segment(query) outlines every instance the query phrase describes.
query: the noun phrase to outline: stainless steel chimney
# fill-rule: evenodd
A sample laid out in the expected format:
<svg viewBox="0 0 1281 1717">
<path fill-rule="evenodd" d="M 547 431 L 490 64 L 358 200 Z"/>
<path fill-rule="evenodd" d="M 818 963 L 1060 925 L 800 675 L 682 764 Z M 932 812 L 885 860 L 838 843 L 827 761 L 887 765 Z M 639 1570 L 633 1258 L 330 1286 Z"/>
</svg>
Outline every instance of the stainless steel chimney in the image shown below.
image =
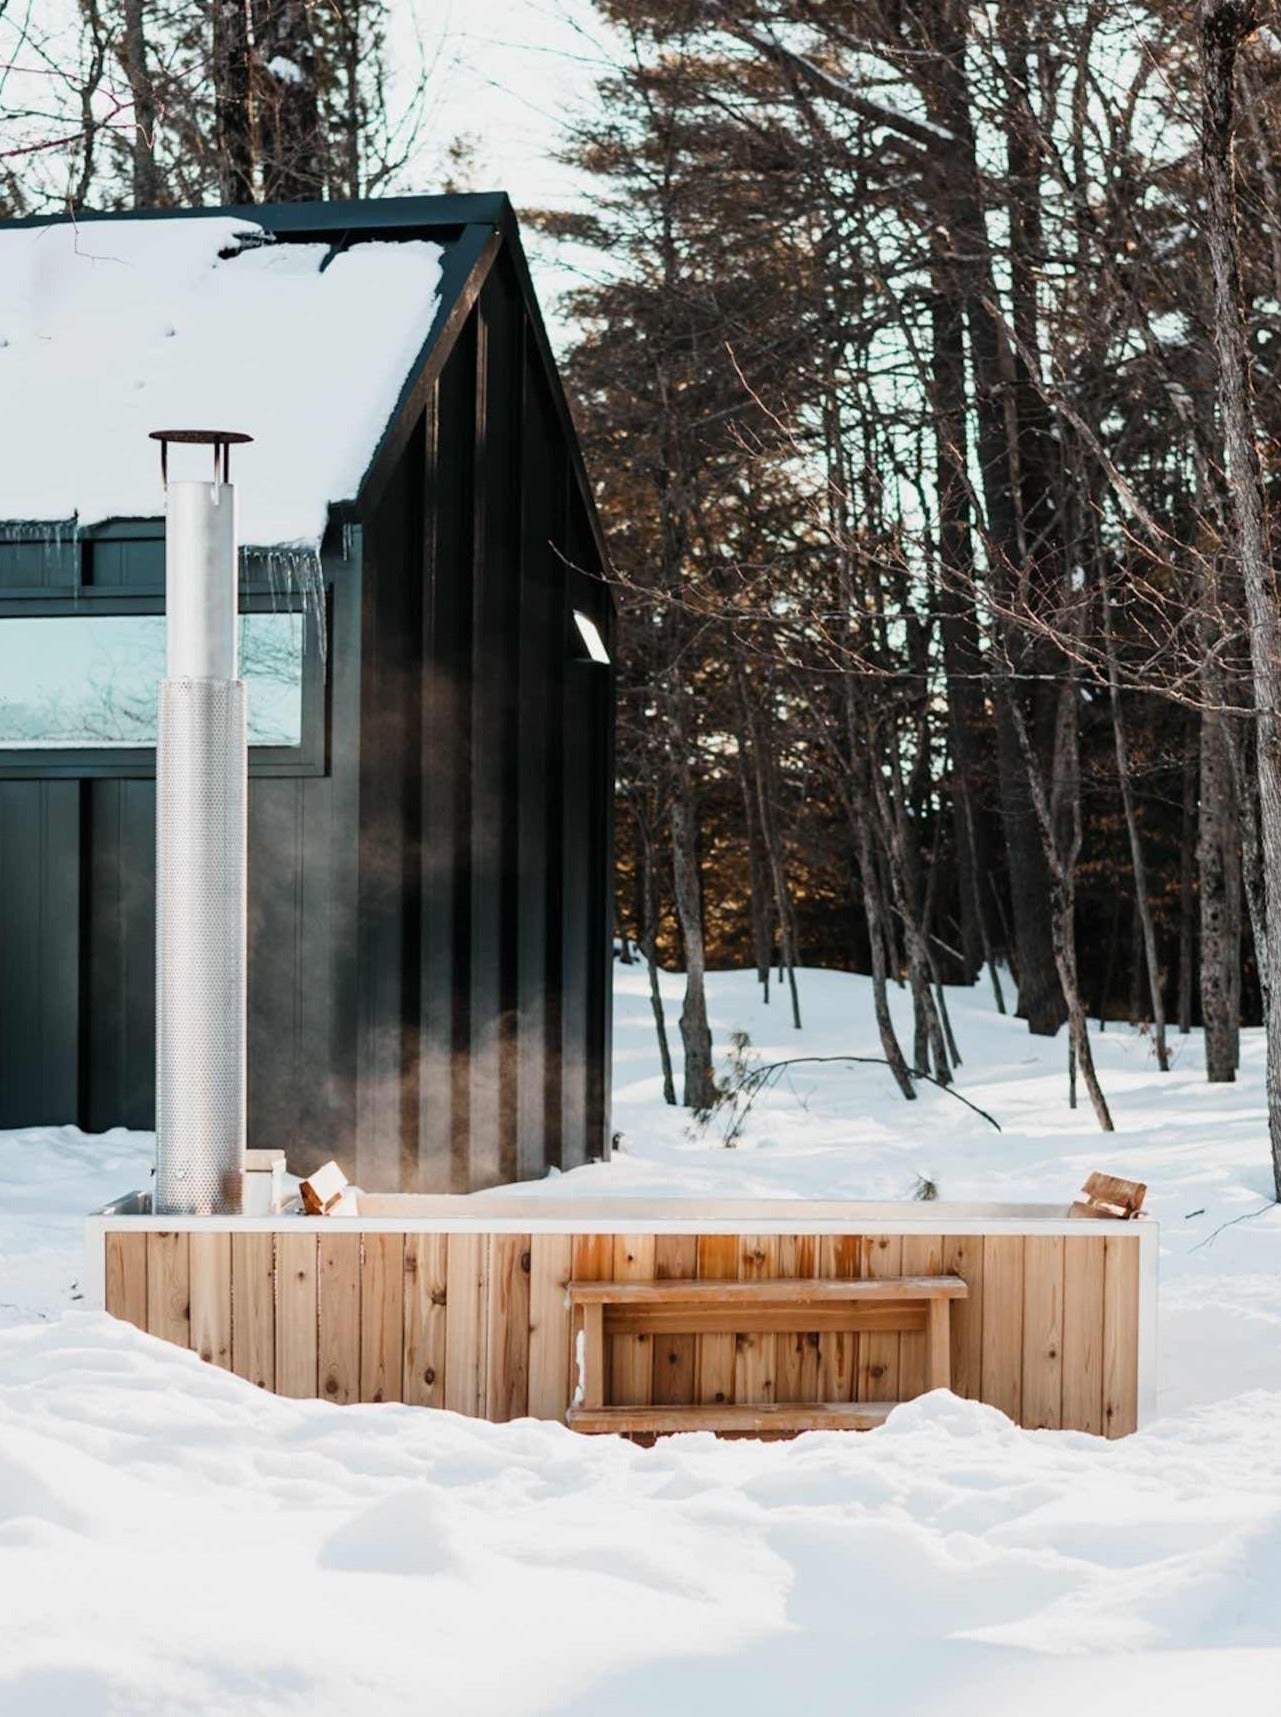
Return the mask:
<svg viewBox="0 0 1281 1717">
<path fill-rule="evenodd" d="M 157 1041 L 155 1210 L 162 1214 L 236 1214 L 241 1208 L 246 1139 L 247 747 L 245 688 L 237 673 L 237 552 L 235 491 L 229 481 L 229 446 L 250 438 L 230 431 L 158 431 L 166 489 L 167 673 L 159 688 L 157 760 Z M 214 481 L 168 481 L 169 443 L 196 442 L 214 447 Z"/>
</svg>

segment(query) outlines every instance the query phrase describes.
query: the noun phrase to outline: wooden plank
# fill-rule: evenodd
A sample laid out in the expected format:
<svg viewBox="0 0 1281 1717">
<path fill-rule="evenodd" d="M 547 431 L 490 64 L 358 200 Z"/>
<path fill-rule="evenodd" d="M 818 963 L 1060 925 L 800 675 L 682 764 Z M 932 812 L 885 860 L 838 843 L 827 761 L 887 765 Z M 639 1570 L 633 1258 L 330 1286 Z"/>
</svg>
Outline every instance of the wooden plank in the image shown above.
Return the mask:
<svg viewBox="0 0 1281 1717">
<path fill-rule="evenodd" d="M 500 1424 L 526 1416 L 528 1408 L 531 1236 L 516 1234 L 495 1234 L 491 1241 L 487 1306 L 486 1369 L 484 1418 Z"/>
<path fill-rule="evenodd" d="M 275 1289 L 274 1234 L 252 1232 L 232 1234 L 232 1348 L 233 1370 L 241 1377 L 261 1388 L 275 1390 Z"/>
<path fill-rule="evenodd" d="M 1019 1236 L 988 1236 L 983 1239 L 983 1314 L 981 1399 L 1020 1423 L 1022 1408 L 1023 1311 L 1023 1238 Z"/>
<path fill-rule="evenodd" d="M 860 1338 L 855 1332 L 825 1332 L 815 1322 L 814 1328 L 818 1335 L 818 1391 L 822 1400 L 829 1403 L 853 1402 L 857 1396 L 860 1349 Z M 856 1290 L 862 1294 L 863 1249 L 862 1236 L 837 1236 L 821 1237 L 818 1252 L 820 1277 L 831 1278 L 830 1291 L 848 1304 L 848 1295 Z M 796 1283 L 791 1286 L 808 1288 L 808 1284 Z"/>
<path fill-rule="evenodd" d="M 152 1335 L 184 1347 L 190 1346 L 190 1308 L 189 1233 L 151 1232 L 146 1237 L 147 1263 L 147 1310 L 146 1327 Z"/>
<path fill-rule="evenodd" d="M 447 1285 L 447 1235 L 421 1232 L 405 1234 L 403 1269 L 404 1362 L 401 1392 L 405 1403 L 437 1409 L 445 1405 Z"/>
<path fill-rule="evenodd" d="M 232 1269 L 230 1232 L 191 1232 L 189 1240 L 191 1347 L 203 1360 L 229 1370 L 232 1366 Z"/>
<path fill-rule="evenodd" d="M 926 1335 L 926 1351 L 925 1390 L 951 1389 L 950 1354 L 950 1320 L 951 1302 L 935 1300 L 929 1303 L 929 1316 Z"/>
<path fill-rule="evenodd" d="M 900 1337 L 890 1334 L 870 1334 L 859 1338 L 859 1362 L 857 1382 L 857 1398 L 861 1401 L 896 1401 L 900 1399 Z M 862 1274 L 867 1279 L 887 1278 L 892 1281 L 903 1276 L 902 1252 L 903 1240 L 901 1235 L 864 1236 Z"/>
<path fill-rule="evenodd" d="M 613 1273 L 613 1238 L 610 1234 L 592 1233 L 582 1233 L 572 1236 L 571 1279 L 583 1283 L 611 1281 Z M 578 1337 L 581 1332 L 581 1312 L 576 1323 L 571 1320 L 569 1363 L 567 1386 L 568 1400 L 573 1400 L 579 1386 Z"/>
<path fill-rule="evenodd" d="M 782 1403 L 813 1403 L 819 1401 L 819 1335 L 816 1330 L 808 1329 L 782 1334 L 778 1340 L 776 1397 Z M 814 1235 L 778 1236 L 778 1275 L 780 1279 L 810 1278 L 818 1274 L 818 1237 Z"/>
<path fill-rule="evenodd" d="M 650 1305 L 628 1303 L 618 1306 L 593 1300 L 589 1304 L 602 1304 L 607 1336 L 618 1337 L 643 1333 L 652 1337 L 728 1333 L 738 1334 L 845 1333 L 875 1332 L 879 1333 L 926 1332 L 928 1308 L 953 1304 L 945 1299 L 927 1301 L 851 1302 L 824 1304 L 778 1304 L 770 1301 L 684 1307 L 677 1304 Z"/>
<path fill-rule="evenodd" d="M 282 1232 L 277 1235 L 276 1258 L 277 1316 L 276 1321 L 276 1392 L 284 1397 L 314 1400 L 319 1392 L 318 1341 L 318 1238 L 315 1233 Z"/>
<path fill-rule="evenodd" d="M 882 1425 L 896 1403 L 726 1404 L 687 1407 L 571 1408 L 568 1422 L 579 1432 L 659 1435 L 707 1430 L 728 1435 L 786 1435 L 815 1430 L 870 1430 Z"/>
<path fill-rule="evenodd" d="M 610 1343 L 608 1355 L 610 1380 L 606 1399 L 618 1406 L 646 1406 L 652 1398 L 653 1372 L 653 1343 L 650 1333 L 623 1334 Z M 613 1247 L 613 1275 L 616 1283 L 653 1283 L 656 1251 L 655 1235 L 615 1235 Z"/>
<path fill-rule="evenodd" d="M 404 1332 L 404 1236 L 396 1233 L 374 1232 L 362 1235 L 362 1251 L 360 1311 L 360 1401 L 367 1402 L 399 1401 L 403 1396 Z"/>
<path fill-rule="evenodd" d="M 716 1405 L 730 1403 L 733 1398 L 736 1345 L 734 1335 L 705 1334 L 698 1338 L 696 1399 L 699 1404 Z M 705 1284 L 719 1281 L 736 1282 L 738 1271 L 738 1241 L 735 1235 L 700 1235 L 697 1240 L 697 1263 L 699 1282 Z"/>
<path fill-rule="evenodd" d="M 676 1332 L 660 1335 L 656 1333 L 653 1342 L 653 1374 L 651 1398 L 654 1403 L 669 1406 L 694 1404 L 696 1397 L 697 1365 L 697 1343 L 694 1335 Z M 655 1240 L 655 1277 L 658 1282 L 692 1280 L 697 1274 L 697 1236 L 690 1234 L 658 1235 Z"/>
<path fill-rule="evenodd" d="M 741 1404 L 759 1405 L 775 1401 L 778 1337 L 772 1316 L 768 1316 L 754 1327 L 742 1323 L 741 1315 L 736 1314 L 735 1331 L 736 1342 L 734 1386 L 734 1400 Z M 777 1237 L 743 1235 L 739 1247 L 739 1268 L 740 1286 L 766 1293 L 779 1292 Z"/>
<path fill-rule="evenodd" d="M 529 1328 L 528 1412 L 534 1418 L 563 1421 L 569 1402 L 571 1321 L 566 1290 L 572 1273 L 572 1236 L 540 1233 L 531 1237 Z"/>
<path fill-rule="evenodd" d="M 606 1352 L 604 1338 L 603 1308 L 600 1302 L 589 1302 L 582 1307 L 582 1351 L 580 1371 L 581 1406 L 587 1410 L 603 1408 L 606 1392 Z"/>
<path fill-rule="evenodd" d="M 1116 1438 L 1137 1430 L 1140 1249 L 1138 1237 L 1105 1237 L 1103 1348 L 1103 1422 L 1105 1435 Z"/>
<path fill-rule="evenodd" d="M 700 1280 L 696 1282 L 657 1282 L 652 1279 L 622 1282 L 570 1280 L 569 1291 L 576 1300 L 624 1304 L 671 1304 L 715 1306 L 770 1302 L 780 1304 L 816 1304 L 862 1301 L 891 1302 L 962 1298 L 968 1293 L 963 1279 L 949 1275 L 907 1277 L 899 1275 L 877 1280 L 811 1278 L 802 1280 Z M 833 1259 L 844 1269 L 849 1258 L 859 1259 L 859 1237 L 824 1237 L 833 1244 L 820 1255 Z M 892 1250 L 895 1237 L 883 1237 L 886 1257 L 898 1255 Z M 714 1236 L 731 1241 L 738 1264 L 738 1242 L 735 1236 Z"/>
<path fill-rule="evenodd" d="M 965 1280 L 967 1295 L 952 1304 L 950 1321 L 951 1343 L 951 1388 L 957 1395 L 979 1400 L 981 1392 L 983 1294 L 983 1240 L 981 1236 L 945 1236 L 943 1246 L 943 1266 L 946 1271 Z"/>
<path fill-rule="evenodd" d="M 474 1417 L 483 1417 L 486 1370 L 486 1321 L 485 1310 L 489 1237 L 482 1234 L 450 1233 L 447 1242 L 447 1273 L 445 1406 L 450 1410 Z"/>
<path fill-rule="evenodd" d="M 320 1398 L 340 1405 L 359 1400 L 360 1375 L 360 1234 L 325 1230 L 320 1233 L 318 1253 L 318 1373 Z"/>
<path fill-rule="evenodd" d="M 926 1331 L 918 1333 L 906 1332 L 901 1335 L 899 1346 L 899 1382 L 898 1395 L 901 1400 L 913 1399 L 926 1391 L 929 1386 L 929 1360 Z M 942 1267 L 942 1236 L 906 1235 L 902 1237 L 901 1268 L 905 1276 L 918 1279 L 941 1278 L 944 1274 Z M 946 1329 L 946 1319 L 941 1327 Z"/>
<path fill-rule="evenodd" d="M 105 1302 L 108 1313 L 145 1331 L 147 1327 L 147 1237 L 144 1232 L 128 1233 L 110 1230 L 105 1235 Z"/>
<path fill-rule="evenodd" d="M 1103 1432 L 1103 1315 L 1104 1311 L 1105 1237 L 1067 1238 L 1064 1249 L 1063 1363 L 1062 1372 L 1062 1427 L 1098 1435 Z"/>
<path fill-rule="evenodd" d="M 1021 1422 L 1029 1429 L 1058 1429 L 1062 1419 L 1062 1378 L 1064 1238 L 1057 1236 L 1028 1236 L 1024 1243 L 1024 1282 Z"/>
<path fill-rule="evenodd" d="M 592 1284 L 611 1282 L 613 1278 L 614 1258 L 614 1236 L 607 1233 L 577 1233 L 572 1236 L 572 1282 L 581 1286 L 584 1293 L 590 1292 Z"/>
</svg>

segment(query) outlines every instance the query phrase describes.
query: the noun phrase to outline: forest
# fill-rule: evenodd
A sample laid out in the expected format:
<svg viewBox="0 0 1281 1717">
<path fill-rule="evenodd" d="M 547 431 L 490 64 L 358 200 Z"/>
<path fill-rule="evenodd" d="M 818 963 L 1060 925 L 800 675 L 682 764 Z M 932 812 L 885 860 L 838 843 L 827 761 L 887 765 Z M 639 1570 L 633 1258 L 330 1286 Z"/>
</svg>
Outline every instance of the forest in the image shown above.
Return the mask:
<svg viewBox="0 0 1281 1717">
<path fill-rule="evenodd" d="M 713 1100 L 698 977 L 707 963 L 753 964 L 783 1008 L 805 1008 L 797 967 L 824 963 L 872 973 L 883 1051 L 907 1096 L 919 1071 L 945 1081 L 956 1061 L 942 985 L 984 982 L 1037 1033 L 1065 1032 L 1068 1059 L 1105 1130 L 1112 1120 L 1090 1057 L 1088 1015 L 1145 1023 L 1163 1068 L 1171 1032 L 1204 1023 L 1208 1079 L 1234 1078 L 1240 1023 L 1264 1017 L 1275 941 L 1277 612 L 1268 523 L 1281 267 L 1276 129 L 1281 42 L 1254 5 L 964 4 L 820 6 L 790 1 L 741 9 L 710 3 L 613 6 L 630 51 L 575 151 L 601 191 L 573 232 L 614 260 L 616 273 L 575 300 L 587 334 L 569 359 L 573 390 L 591 442 L 627 624 L 620 770 L 620 929 L 640 951 L 686 969 L 684 1101 Z M 884 998 L 889 983 L 911 985 L 914 1041 L 898 1043 Z"/>
<path fill-rule="evenodd" d="M 617 937 L 622 960 L 648 962 L 661 1038 L 660 965 L 687 975 L 667 1062 L 668 1098 L 705 1111 L 719 1092 L 703 983 L 709 966 L 751 966 L 782 1013 L 804 1017 L 806 966 L 870 973 L 883 1054 L 906 1099 L 922 1075 L 948 1083 L 965 1055 L 947 1016 L 946 985 L 983 984 L 1035 1034 L 1063 1034 L 1065 1075 L 1110 1129 L 1087 1021 L 1140 1023 L 1163 1069 L 1175 1034 L 1203 1025 L 1207 1080 L 1235 1078 L 1241 1024 L 1266 1024 L 1273 1162 L 1281 1168 L 1281 636 L 1270 525 L 1281 414 L 1281 23 L 1260 0 L 1135 4 L 1114 0 L 748 0 L 595 0 L 614 53 L 590 109 L 566 122 L 565 151 L 584 189 L 575 208 L 521 213 L 580 260 L 564 366 L 611 548 L 620 616 Z M 424 187 L 405 180 L 425 111 L 421 90 L 388 101 L 388 6 L 371 0 L 79 0 L 75 55 L 54 57 L 31 18 L 4 23 L 48 74 L 36 103 L 9 107 L 0 150 L 3 213 L 350 196 Z M 887 1000 L 890 985 L 911 990 L 914 1030 L 900 1042 Z"/>
</svg>

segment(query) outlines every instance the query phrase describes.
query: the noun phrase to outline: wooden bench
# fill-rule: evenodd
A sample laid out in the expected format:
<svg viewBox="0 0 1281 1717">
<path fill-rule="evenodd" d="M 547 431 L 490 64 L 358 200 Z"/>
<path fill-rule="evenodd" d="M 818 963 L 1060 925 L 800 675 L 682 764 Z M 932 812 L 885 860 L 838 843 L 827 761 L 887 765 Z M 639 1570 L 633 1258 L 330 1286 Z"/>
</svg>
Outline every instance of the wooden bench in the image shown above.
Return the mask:
<svg viewBox="0 0 1281 1717">
<path fill-rule="evenodd" d="M 709 1430 L 727 1435 L 786 1435 L 813 1429 L 870 1429 L 882 1423 L 896 1402 L 721 1403 L 678 1406 L 606 1404 L 606 1342 L 610 1337 L 728 1334 L 894 1333 L 923 1331 L 926 1338 L 926 1388 L 950 1387 L 950 1305 L 968 1293 L 964 1280 L 951 1275 L 850 1280 L 816 1279 L 645 1282 L 571 1281 L 567 1290 L 579 1362 L 579 1385 L 566 1422 L 578 1431 L 655 1435 L 688 1430 Z"/>
</svg>

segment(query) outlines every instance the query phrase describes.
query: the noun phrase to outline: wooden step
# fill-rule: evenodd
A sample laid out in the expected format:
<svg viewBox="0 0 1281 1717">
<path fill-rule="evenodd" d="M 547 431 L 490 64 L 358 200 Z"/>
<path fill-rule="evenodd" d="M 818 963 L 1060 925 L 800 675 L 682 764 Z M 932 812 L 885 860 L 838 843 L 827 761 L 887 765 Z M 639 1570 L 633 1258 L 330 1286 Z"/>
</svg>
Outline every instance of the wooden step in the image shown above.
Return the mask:
<svg viewBox="0 0 1281 1717">
<path fill-rule="evenodd" d="M 690 1406 L 571 1407 L 566 1422 L 576 1431 L 592 1434 L 664 1435 L 695 1431 L 710 1431 L 719 1435 L 778 1436 L 818 1430 L 870 1430 L 882 1425 L 896 1403 L 808 1403 L 723 1404 Z"/>
<path fill-rule="evenodd" d="M 853 1302 L 889 1302 L 963 1299 L 969 1293 L 964 1279 L 951 1275 L 842 1280 L 825 1278 L 732 1280 L 672 1280 L 657 1282 L 570 1281 L 567 1290 L 570 1300 L 581 1305 L 598 1304 L 658 1307 L 663 1305 L 702 1306 L 825 1304 Z"/>
<path fill-rule="evenodd" d="M 927 1389 L 950 1388 L 950 1314 L 952 1302 L 967 1295 L 966 1283 L 957 1276 L 915 1276 L 849 1280 L 818 1278 L 729 1281 L 676 1279 L 664 1281 L 571 1281 L 567 1287 L 578 1358 L 578 1403 L 568 1422 L 576 1428 L 661 1433 L 666 1430 L 700 1428 L 731 1434 L 771 1434 L 755 1424 L 758 1417 L 780 1434 L 815 1428 L 815 1422 L 836 1428 L 868 1428 L 868 1409 L 862 1404 L 784 1404 L 671 1407 L 660 1410 L 671 1420 L 662 1425 L 617 1418 L 638 1411 L 608 1405 L 607 1341 L 614 1337 L 820 1334 L 825 1331 L 925 1332 Z"/>
<path fill-rule="evenodd" d="M 624 1335 L 789 1334 L 918 1332 L 926 1329 L 930 1306 L 948 1303 L 936 1300 L 892 1301 L 776 1302 L 768 1294 L 751 1300 L 692 1305 L 680 1302 L 604 1304 L 602 1309 L 606 1336 Z"/>
</svg>

